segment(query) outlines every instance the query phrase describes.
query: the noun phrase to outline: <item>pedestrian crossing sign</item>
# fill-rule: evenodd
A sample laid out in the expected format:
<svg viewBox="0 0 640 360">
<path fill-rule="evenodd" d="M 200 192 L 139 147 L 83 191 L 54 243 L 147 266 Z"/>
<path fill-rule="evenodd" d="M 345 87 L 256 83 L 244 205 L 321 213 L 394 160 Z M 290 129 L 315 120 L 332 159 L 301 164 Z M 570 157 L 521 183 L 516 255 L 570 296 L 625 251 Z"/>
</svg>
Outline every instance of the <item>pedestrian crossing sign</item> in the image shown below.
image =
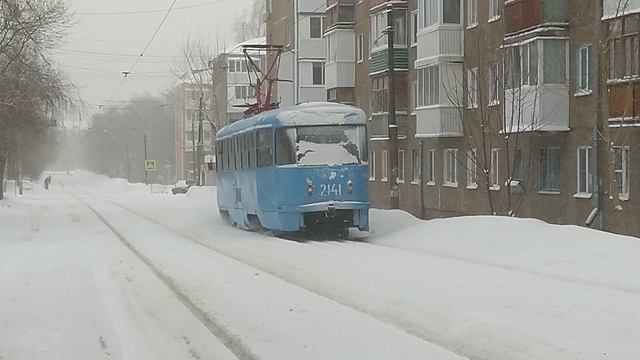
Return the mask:
<svg viewBox="0 0 640 360">
<path fill-rule="evenodd" d="M 145 160 L 145 171 L 148 172 L 153 172 L 157 171 L 157 161 L 155 160 Z"/>
</svg>

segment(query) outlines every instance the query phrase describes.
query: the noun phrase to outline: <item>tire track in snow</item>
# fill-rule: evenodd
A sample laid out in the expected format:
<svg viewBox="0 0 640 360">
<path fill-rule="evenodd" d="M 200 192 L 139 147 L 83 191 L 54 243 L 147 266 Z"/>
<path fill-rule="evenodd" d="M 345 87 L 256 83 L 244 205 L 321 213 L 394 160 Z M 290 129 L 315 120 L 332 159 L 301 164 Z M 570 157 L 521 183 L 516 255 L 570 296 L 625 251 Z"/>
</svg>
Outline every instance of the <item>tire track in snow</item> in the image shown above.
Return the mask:
<svg viewBox="0 0 640 360">
<path fill-rule="evenodd" d="M 302 282 L 290 279 L 276 271 L 247 260 L 233 251 L 214 245 L 180 232 L 147 216 L 118 203 L 106 200 L 111 204 L 128 212 L 133 215 L 152 223 L 177 237 L 193 242 L 209 250 L 243 264 L 259 270 L 273 277 L 286 283 L 307 291 L 327 300 L 333 302 L 369 317 L 377 320 L 402 332 L 420 339 L 429 343 L 437 345 L 444 349 L 468 359 L 480 359 L 476 355 L 466 353 L 448 344 L 429 337 L 422 333 L 412 329 L 400 320 L 391 319 L 378 315 L 355 303 L 332 296 L 330 292 L 315 288 Z"/>
<path fill-rule="evenodd" d="M 174 295 L 194 316 L 201 323 L 217 338 L 240 360 L 258 360 L 258 357 L 245 345 L 240 337 L 232 333 L 222 325 L 218 323 L 191 301 L 191 299 L 178 289 L 177 285 L 173 280 L 158 269 L 148 257 L 139 251 L 110 223 L 96 210 L 88 203 L 74 195 L 74 198 L 83 204 L 119 239 L 121 243 L 142 261 L 147 267 Z"/>
</svg>

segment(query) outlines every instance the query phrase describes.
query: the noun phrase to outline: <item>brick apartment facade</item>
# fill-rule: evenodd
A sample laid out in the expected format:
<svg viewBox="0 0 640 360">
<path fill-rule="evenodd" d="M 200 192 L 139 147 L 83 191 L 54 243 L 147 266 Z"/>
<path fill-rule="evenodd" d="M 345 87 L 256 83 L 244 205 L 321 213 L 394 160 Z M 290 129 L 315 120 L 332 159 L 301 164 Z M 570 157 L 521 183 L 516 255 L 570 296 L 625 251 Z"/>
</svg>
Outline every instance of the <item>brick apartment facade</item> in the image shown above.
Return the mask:
<svg viewBox="0 0 640 360">
<path fill-rule="evenodd" d="M 369 115 L 369 161 L 371 173 L 370 196 L 373 207 L 389 208 L 389 180 L 393 171 L 389 168 L 387 120 L 388 70 L 385 28 L 387 11 L 393 10 L 395 38 L 394 55 L 396 108 L 399 130 L 399 166 L 400 208 L 424 218 L 495 213 L 538 218 L 552 223 L 586 225 L 618 233 L 640 236 L 640 222 L 633 220 L 640 207 L 640 185 L 632 171 L 640 166 L 637 150 L 640 110 L 640 0 L 624 0 L 625 8 L 617 7 L 619 0 L 419 0 L 414 1 L 350 0 L 327 0 L 323 36 L 326 42 L 326 94 L 328 100 L 357 105 Z M 284 19 L 287 15 L 272 14 L 269 19 Z M 268 41 L 277 41 L 277 35 L 268 35 Z"/>
</svg>

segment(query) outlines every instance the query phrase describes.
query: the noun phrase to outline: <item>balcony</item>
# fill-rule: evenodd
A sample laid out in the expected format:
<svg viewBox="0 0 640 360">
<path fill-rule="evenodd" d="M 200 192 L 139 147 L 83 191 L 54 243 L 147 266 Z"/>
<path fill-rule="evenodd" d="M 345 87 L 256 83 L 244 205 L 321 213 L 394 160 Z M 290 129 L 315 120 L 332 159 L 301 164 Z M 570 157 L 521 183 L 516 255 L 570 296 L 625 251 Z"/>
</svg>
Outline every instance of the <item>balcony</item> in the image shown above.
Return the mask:
<svg viewBox="0 0 640 360">
<path fill-rule="evenodd" d="M 377 114 L 372 116 L 368 124 L 368 132 L 371 138 L 376 139 L 374 138 L 383 139 L 389 137 L 388 128 L 388 114 Z M 399 115 L 399 113 L 396 117 L 396 121 L 398 128 L 398 136 L 402 137 L 406 137 L 408 132 L 407 131 L 408 117 L 405 115 Z"/>
<path fill-rule="evenodd" d="M 513 33 L 532 28 L 548 23 L 569 23 L 568 6 L 568 0 L 517 0 L 505 3 L 506 33 Z"/>
<path fill-rule="evenodd" d="M 355 0 L 327 0 L 327 6 L 325 22 L 325 32 L 339 26 L 348 26 L 352 27 L 355 22 Z"/>
<path fill-rule="evenodd" d="M 544 132 L 565 131 L 569 131 L 569 93 L 568 86 L 564 84 L 542 84 L 529 86 L 524 85 L 517 89 L 505 89 L 505 112 L 504 116 L 505 120 L 504 129 L 504 133 L 513 133 L 539 131 Z"/>
<path fill-rule="evenodd" d="M 640 116 L 640 80 L 628 83 L 609 84 L 609 120 L 611 124 L 619 123 L 621 124 L 631 122 L 635 123 Z"/>
<path fill-rule="evenodd" d="M 463 136 L 463 128 L 461 118 L 462 109 L 453 106 L 439 105 L 416 109 L 417 116 L 416 125 L 416 138 L 458 137 Z"/>
<path fill-rule="evenodd" d="M 379 49 L 373 49 L 371 56 L 371 71 L 370 75 L 384 72 L 388 71 L 389 66 L 388 57 L 388 48 L 381 48 Z M 394 70 L 399 71 L 404 71 L 408 70 L 409 66 L 409 61 L 408 50 L 405 46 L 401 48 L 394 48 Z"/>
</svg>

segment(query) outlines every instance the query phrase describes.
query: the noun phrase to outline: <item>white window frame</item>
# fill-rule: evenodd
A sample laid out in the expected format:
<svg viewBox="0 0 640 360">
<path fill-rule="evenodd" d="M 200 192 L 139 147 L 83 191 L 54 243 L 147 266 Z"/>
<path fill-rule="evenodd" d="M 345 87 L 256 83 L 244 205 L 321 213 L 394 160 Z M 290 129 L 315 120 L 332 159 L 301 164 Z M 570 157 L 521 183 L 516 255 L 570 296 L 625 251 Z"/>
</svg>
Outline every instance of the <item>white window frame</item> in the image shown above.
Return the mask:
<svg viewBox="0 0 640 360">
<path fill-rule="evenodd" d="M 477 67 L 468 69 L 467 74 L 467 108 L 472 109 L 478 108 L 478 68 Z"/>
<path fill-rule="evenodd" d="M 436 105 L 440 104 L 440 69 L 438 64 L 434 64 L 426 67 L 417 69 L 417 107 L 422 107 Z"/>
<path fill-rule="evenodd" d="M 590 198 L 592 194 L 593 186 L 592 171 L 591 166 L 592 146 L 581 146 L 577 148 L 576 156 L 576 192 L 575 197 L 585 197 Z M 585 178 L 584 181 L 586 188 L 581 187 L 583 169 Z M 581 159 L 582 153 L 584 153 L 584 157 L 585 158 Z"/>
<path fill-rule="evenodd" d="M 364 38 L 364 34 L 360 33 L 359 32 L 357 39 L 357 49 L 356 47 L 357 55 L 356 53 L 358 63 L 362 63 L 364 60 L 365 53 Z"/>
<path fill-rule="evenodd" d="M 491 182 L 490 190 L 496 191 L 500 190 L 499 166 L 499 160 L 500 148 L 491 148 L 491 157 L 489 173 L 490 175 L 490 184 Z"/>
<path fill-rule="evenodd" d="M 450 148 L 444 150 L 444 169 L 443 173 L 444 177 L 444 186 L 453 187 L 458 187 L 457 166 L 457 159 L 458 149 Z"/>
<path fill-rule="evenodd" d="M 435 172 L 435 149 L 431 149 L 428 151 L 427 164 L 427 172 L 426 185 L 430 185 L 431 186 L 436 185 Z"/>
<path fill-rule="evenodd" d="M 411 19 L 411 39 L 410 46 L 412 47 L 417 46 L 417 37 L 419 25 L 419 10 L 415 10 L 410 13 Z"/>
<path fill-rule="evenodd" d="M 473 190 L 478 188 L 477 179 L 477 149 L 475 148 L 468 151 L 467 154 L 467 189 Z"/>
<path fill-rule="evenodd" d="M 412 152 L 412 179 L 411 184 L 419 184 L 421 175 L 420 172 L 421 172 L 420 155 L 419 150 L 413 149 Z"/>
<path fill-rule="evenodd" d="M 489 101 L 488 106 L 496 106 L 500 104 L 501 83 L 500 82 L 501 77 L 500 68 L 500 63 L 495 63 L 490 65 L 488 75 L 489 79 L 488 84 L 489 82 Z"/>
<path fill-rule="evenodd" d="M 620 170 L 617 166 L 617 158 L 614 165 L 614 171 L 617 177 L 619 173 L 623 184 L 618 184 L 618 188 L 617 188 L 619 199 L 625 201 L 630 199 L 630 166 L 629 168 L 630 146 L 618 146 L 614 147 L 615 151 L 615 156 L 617 157 L 619 152 L 621 157 L 620 163 L 621 167 Z"/>
<path fill-rule="evenodd" d="M 369 165 L 369 180 L 371 181 L 375 181 L 376 169 L 376 164 L 375 151 L 373 150 L 371 150 L 369 156 L 370 154 Z"/>
<path fill-rule="evenodd" d="M 500 19 L 501 14 L 500 13 L 500 0 L 489 0 L 489 17 L 488 22 L 492 22 L 497 20 Z"/>
<path fill-rule="evenodd" d="M 383 150 L 382 152 L 381 163 L 381 169 L 382 173 L 381 176 L 381 181 L 385 182 L 388 181 L 388 154 L 387 150 Z"/>
<path fill-rule="evenodd" d="M 591 84 L 591 44 L 586 44 L 578 47 L 576 57 L 576 95 L 588 95 L 592 93 Z M 586 63 L 586 65 L 583 70 L 583 68 Z"/>
<path fill-rule="evenodd" d="M 441 4 L 442 0 L 419 0 L 420 24 L 420 28 L 428 28 L 433 26 L 439 24 L 440 20 L 440 9 L 442 8 Z"/>
<path fill-rule="evenodd" d="M 405 183 L 405 150 L 398 150 L 398 172 L 397 183 Z"/>
<path fill-rule="evenodd" d="M 312 73 L 311 75 L 312 85 L 317 86 L 323 86 L 326 84 L 325 63 L 321 61 L 313 61 L 311 66 Z M 315 82 L 314 73 L 314 67 L 316 64 L 320 64 L 321 68 L 321 83 L 317 83 Z"/>
<path fill-rule="evenodd" d="M 467 28 L 472 28 L 477 26 L 478 22 L 477 8 L 477 4 L 478 0 L 467 0 Z"/>
<path fill-rule="evenodd" d="M 309 38 L 312 39 L 322 39 L 324 31 L 324 16 L 310 16 L 309 19 Z M 317 37 L 312 36 L 312 20 L 315 19 L 319 19 L 320 23 L 320 35 L 321 36 Z"/>
</svg>

